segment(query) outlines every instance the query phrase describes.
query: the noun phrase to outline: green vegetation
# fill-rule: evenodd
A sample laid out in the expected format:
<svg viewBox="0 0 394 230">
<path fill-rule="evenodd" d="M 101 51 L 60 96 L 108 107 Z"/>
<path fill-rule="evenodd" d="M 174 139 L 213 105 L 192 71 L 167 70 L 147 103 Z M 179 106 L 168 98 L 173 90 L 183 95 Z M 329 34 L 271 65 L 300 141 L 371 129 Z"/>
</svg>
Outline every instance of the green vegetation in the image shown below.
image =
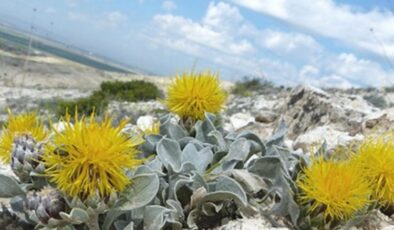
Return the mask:
<svg viewBox="0 0 394 230">
<path fill-rule="evenodd" d="M 378 108 L 383 108 L 387 107 L 387 104 L 384 97 L 379 95 L 373 94 L 369 95 L 365 95 L 363 98 L 367 101 L 374 106 Z"/>
<path fill-rule="evenodd" d="M 143 101 L 150 100 L 162 97 L 162 93 L 153 83 L 147 82 L 140 80 L 135 80 L 133 81 L 124 82 L 120 81 L 115 81 L 111 82 L 109 81 L 101 83 L 99 90 L 95 91 L 88 97 L 70 101 L 65 100 L 61 100 L 57 101 L 57 105 L 55 109 L 56 115 L 65 115 L 67 110 L 69 114 L 74 114 L 77 107 L 79 114 L 91 114 L 94 110 L 98 114 L 102 114 L 106 109 L 108 105 L 111 100 L 134 102 L 139 101 Z"/>
<path fill-rule="evenodd" d="M 234 86 L 231 92 L 234 94 L 242 96 L 249 96 L 254 92 L 263 92 L 269 90 L 276 88 L 275 87 L 272 82 L 260 78 L 254 77 L 244 77 L 241 81 L 237 81 Z"/>
<path fill-rule="evenodd" d="M 394 86 L 389 86 L 384 88 L 385 92 L 390 93 L 394 92 Z"/>
</svg>

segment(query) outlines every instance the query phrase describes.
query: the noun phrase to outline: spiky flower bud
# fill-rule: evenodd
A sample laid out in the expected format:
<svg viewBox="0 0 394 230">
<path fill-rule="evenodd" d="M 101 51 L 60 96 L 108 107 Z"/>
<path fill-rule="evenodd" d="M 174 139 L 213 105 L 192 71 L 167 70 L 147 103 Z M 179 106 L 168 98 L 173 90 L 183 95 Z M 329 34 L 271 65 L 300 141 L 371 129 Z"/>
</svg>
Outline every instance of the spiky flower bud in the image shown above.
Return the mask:
<svg viewBox="0 0 394 230">
<path fill-rule="evenodd" d="M 14 138 L 12 151 L 11 162 L 11 167 L 15 174 L 19 177 L 22 182 L 30 182 L 30 173 L 34 172 L 39 174 L 43 172 L 45 168 L 43 163 L 41 163 L 42 150 L 43 144 L 41 143 L 37 143 L 33 137 L 29 135 L 22 135 Z"/>
<path fill-rule="evenodd" d="M 61 196 L 59 192 L 54 190 L 44 189 L 38 193 L 34 191 L 35 192 L 28 193 L 26 197 L 25 205 L 28 210 L 35 212 L 36 216 L 42 223 L 47 224 L 49 219 L 52 218 L 57 219 L 61 219 L 59 213 L 66 210 L 66 204 L 65 199 Z"/>
</svg>

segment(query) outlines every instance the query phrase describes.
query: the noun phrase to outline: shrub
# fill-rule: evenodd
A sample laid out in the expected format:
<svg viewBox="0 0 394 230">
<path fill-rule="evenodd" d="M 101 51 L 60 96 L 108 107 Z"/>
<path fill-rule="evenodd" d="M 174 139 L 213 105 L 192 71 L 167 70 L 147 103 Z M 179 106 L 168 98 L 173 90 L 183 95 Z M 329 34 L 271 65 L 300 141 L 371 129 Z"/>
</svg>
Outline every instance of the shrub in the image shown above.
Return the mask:
<svg viewBox="0 0 394 230">
<path fill-rule="evenodd" d="M 232 90 L 232 93 L 238 95 L 245 96 L 249 96 L 254 92 L 260 91 L 264 91 L 268 89 L 272 89 L 275 88 L 272 82 L 259 78 L 255 77 L 249 78 L 251 77 L 244 77 L 241 81 L 237 81 L 234 86 Z"/>
<path fill-rule="evenodd" d="M 369 95 L 365 95 L 363 98 L 367 101 L 374 106 L 378 108 L 383 108 L 387 107 L 387 104 L 384 97 L 379 95 L 373 94 Z"/>
<path fill-rule="evenodd" d="M 106 109 L 108 105 L 110 100 L 126 101 L 130 102 L 143 101 L 154 99 L 162 97 L 160 90 L 152 83 L 139 80 L 125 82 L 119 81 L 109 82 L 109 81 L 101 83 L 99 91 L 94 91 L 91 95 L 85 98 L 81 98 L 74 100 L 62 100 L 58 101 L 58 105 L 56 109 L 56 114 L 59 116 L 64 115 L 67 111 L 71 114 L 75 114 L 75 109 L 78 108 L 78 114 L 90 114 L 94 111 L 98 114 L 103 113 Z"/>
<path fill-rule="evenodd" d="M 390 87 L 386 87 L 384 88 L 385 92 L 389 93 L 393 93 L 394 91 L 394 86 L 388 86 Z"/>
<path fill-rule="evenodd" d="M 119 81 L 109 82 L 103 82 L 100 87 L 100 91 L 106 95 L 112 100 L 120 100 L 132 102 L 137 101 L 155 99 L 162 96 L 160 91 L 153 83 L 147 82 L 140 80 L 134 80 L 136 81 L 123 82 Z"/>
</svg>

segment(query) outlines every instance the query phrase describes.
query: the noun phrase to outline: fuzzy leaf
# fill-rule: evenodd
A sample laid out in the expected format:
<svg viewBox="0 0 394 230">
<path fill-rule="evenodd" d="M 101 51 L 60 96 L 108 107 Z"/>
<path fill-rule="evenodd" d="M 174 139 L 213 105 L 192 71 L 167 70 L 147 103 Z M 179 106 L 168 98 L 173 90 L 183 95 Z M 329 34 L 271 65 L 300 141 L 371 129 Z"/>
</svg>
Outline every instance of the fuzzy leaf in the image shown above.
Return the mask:
<svg viewBox="0 0 394 230">
<path fill-rule="evenodd" d="M 250 143 L 244 138 L 239 138 L 230 145 L 229 151 L 226 157 L 226 161 L 232 161 L 234 160 L 239 161 L 245 161 L 250 151 Z"/>
<path fill-rule="evenodd" d="M 246 192 L 252 193 L 253 194 L 258 192 L 262 190 L 268 190 L 268 185 L 260 178 L 256 175 L 251 173 L 246 170 L 232 170 L 231 173 L 235 180 L 238 182 L 245 188 Z"/>
<path fill-rule="evenodd" d="M 267 146 L 280 145 L 283 143 L 284 139 L 287 129 L 287 127 L 285 121 L 282 119 L 280 122 L 273 135 L 268 139 L 266 144 Z"/>
<path fill-rule="evenodd" d="M 227 144 L 224 138 L 222 133 L 217 130 L 214 130 L 208 134 L 209 137 L 213 137 L 214 138 L 216 143 L 215 143 L 217 147 L 217 150 L 214 151 L 227 151 L 228 149 Z"/>
<path fill-rule="evenodd" d="M 215 192 L 230 192 L 236 195 L 242 203 L 246 206 L 247 204 L 247 197 L 245 192 L 240 184 L 233 179 L 227 176 L 220 176 L 217 181 L 215 188 Z"/>
<path fill-rule="evenodd" d="M 8 198 L 16 196 L 25 194 L 23 190 L 21 189 L 16 180 L 10 177 L 4 175 L 0 175 L 0 197 Z"/>
<path fill-rule="evenodd" d="M 166 116 L 161 119 L 160 132 L 162 135 L 166 135 L 170 137 L 172 139 L 178 140 L 182 138 L 187 136 L 187 134 L 186 132 L 179 124 L 172 121 L 173 120 L 172 116 Z"/>
<path fill-rule="evenodd" d="M 215 118 L 216 118 L 213 114 L 205 113 L 205 120 L 201 121 L 198 121 L 195 125 L 196 135 L 196 139 L 201 141 L 205 143 L 208 143 L 206 142 L 213 144 L 215 143 L 215 139 L 211 136 L 208 135 L 213 131 L 216 130 L 214 123 Z"/>
<path fill-rule="evenodd" d="M 181 168 L 181 157 L 182 153 L 179 144 L 175 141 L 171 139 L 167 138 L 164 138 L 158 143 L 157 148 L 157 153 L 158 157 L 167 169 L 171 169 L 178 172 Z"/>
<path fill-rule="evenodd" d="M 183 150 L 182 155 L 182 163 L 190 162 L 197 170 L 199 172 L 204 172 L 208 165 L 212 162 L 213 158 L 213 154 L 209 147 L 207 147 L 199 151 L 197 149 L 194 144 L 189 143 Z"/>
<path fill-rule="evenodd" d="M 132 179 L 132 185 L 130 186 L 121 194 L 120 205 L 119 210 L 132 210 L 146 205 L 152 201 L 156 195 L 159 189 L 159 178 L 157 174 L 140 174 L 133 178 Z"/>
<path fill-rule="evenodd" d="M 245 138 L 248 140 L 252 141 L 252 143 L 254 143 L 258 145 L 257 147 L 253 144 L 251 145 L 252 149 L 251 149 L 253 153 L 258 152 L 262 152 L 260 153 L 264 156 L 265 155 L 267 150 L 265 145 L 260 139 L 257 135 L 249 131 L 245 131 L 247 130 L 243 131 L 235 138 Z"/>
<path fill-rule="evenodd" d="M 144 217 L 144 229 L 149 230 L 153 230 L 162 229 L 162 228 L 165 224 L 164 216 L 168 211 L 168 209 L 164 207 L 156 205 L 150 205 L 152 206 L 148 206 L 145 208 Z"/>
<path fill-rule="evenodd" d="M 125 211 L 121 211 L 113 209 L 111 209 L 105 216 L 104 222 L 102 228 L 102 230 L 110 230 L 111 227 L 113 222 L 120 216 L 125 213 L 127 212 Z"/>
</svg>

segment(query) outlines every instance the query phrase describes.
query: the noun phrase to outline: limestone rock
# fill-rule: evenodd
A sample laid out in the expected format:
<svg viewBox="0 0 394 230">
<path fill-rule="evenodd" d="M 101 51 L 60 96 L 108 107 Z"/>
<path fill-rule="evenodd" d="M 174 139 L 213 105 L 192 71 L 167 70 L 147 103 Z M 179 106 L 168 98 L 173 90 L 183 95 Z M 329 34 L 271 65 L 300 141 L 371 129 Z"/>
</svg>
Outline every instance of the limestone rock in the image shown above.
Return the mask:
<svg viewBox="0 0 394 230">
<path fill-rule="evenodd" d="M 301 148 L 305 152 L 309 152 L 311 147 L 321 145 L 325 141 L 326 141 L 328 149 L 332 149 L 338 145 L 343 145 L 343 146 L 352 141 L 358 141 L 363 140 L 364 136 L 360 134 L 354 136 L 350 136 L 349 133 L 340 131 L 334 129 L 330 126 L 320 126 L 322 127 L 317 127 L 305 133 L 300 135 L 294 142 L 293 147 L 295 149 Z"/>
<path fill-rule="evenodd" d="M 235 130 L 237 130 L 251 123 L 255 122 L 255 120 L 253 116 L 252 116 L 248 113 L 236 113 L 229 118 L 230 122 L 230 123 L 234 129 Z"/>
</svg>

